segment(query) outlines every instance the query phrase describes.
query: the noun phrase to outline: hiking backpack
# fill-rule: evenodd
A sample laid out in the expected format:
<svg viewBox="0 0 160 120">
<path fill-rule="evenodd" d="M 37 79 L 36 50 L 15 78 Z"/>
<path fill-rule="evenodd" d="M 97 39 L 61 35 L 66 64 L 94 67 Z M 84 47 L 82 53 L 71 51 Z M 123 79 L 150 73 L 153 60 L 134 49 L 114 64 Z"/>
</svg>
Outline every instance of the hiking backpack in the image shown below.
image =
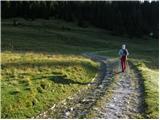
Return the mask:
<svg viewBox="0 0 160 120">
<path fill-rule="evenodd" d="M 123 51 L 123 56 L 127 56 L 127 52 L 126 49 L 122 49 Z"/>
</svg>

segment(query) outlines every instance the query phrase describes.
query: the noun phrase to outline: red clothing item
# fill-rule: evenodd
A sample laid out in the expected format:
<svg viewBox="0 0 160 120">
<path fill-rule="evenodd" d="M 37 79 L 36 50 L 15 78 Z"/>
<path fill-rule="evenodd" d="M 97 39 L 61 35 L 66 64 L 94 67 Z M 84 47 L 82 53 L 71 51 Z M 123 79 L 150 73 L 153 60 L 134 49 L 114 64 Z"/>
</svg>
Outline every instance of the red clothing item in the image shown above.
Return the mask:
<svg viewBox="0 0 160 120">
<path fill-rule="evenodd" d="M 121 58 L 121 62 L 122 72 L 124 72 L 126 68 L 126 56 L 122 56 Z"/>
</svg>

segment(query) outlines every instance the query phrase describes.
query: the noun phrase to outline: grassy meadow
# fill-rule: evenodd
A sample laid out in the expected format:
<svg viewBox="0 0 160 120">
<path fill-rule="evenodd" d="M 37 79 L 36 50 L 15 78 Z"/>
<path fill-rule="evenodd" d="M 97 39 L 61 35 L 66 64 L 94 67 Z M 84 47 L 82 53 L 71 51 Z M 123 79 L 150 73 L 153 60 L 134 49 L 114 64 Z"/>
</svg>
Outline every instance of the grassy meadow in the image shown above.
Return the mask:
<svg viewBox="0 0 160 120">
<path fill-rule="evenodd" d="M 87 86 L 87 83 L 91 81 L 97 72 L 99 64 L 80 55 L 85 52 L 95 52 L 95 53 L 115 58 L 118 58 L 118 51 L 123 43 L 127 45 L 130 55 L 128 59 L 135 64 L 140 71 L 143 77 L 145 89 L 145 101 L 147 106 L 146 113 L 149 118 L 157 118 L 158 114 L 158 67 L 159 63 L 158 56 L 159 51 L 158 46 L 158 41 L 159 40 L 145 37 L 140 39 L 136 38 L 128 38 L 124 36 L 113 36 L 109 31 L 105 31 L 91 26 L 87 28 L 80 28 L 74 23 L 69 23 L 59 20 L 42 20 L 38 19 L 35 21 L 28 21 L 21 19 L 17 20 L 21 23 L 17 26 L 12 26 L 12 19 L 2 20 L 2 51 L 1 55 L 2 59 L 1 72 L 2 76 L 1 83 L 2 114 L 1 115 L 2 118 L 28 118 L 33 116 L 73 94 L 79 90 Z"/>
</svg>

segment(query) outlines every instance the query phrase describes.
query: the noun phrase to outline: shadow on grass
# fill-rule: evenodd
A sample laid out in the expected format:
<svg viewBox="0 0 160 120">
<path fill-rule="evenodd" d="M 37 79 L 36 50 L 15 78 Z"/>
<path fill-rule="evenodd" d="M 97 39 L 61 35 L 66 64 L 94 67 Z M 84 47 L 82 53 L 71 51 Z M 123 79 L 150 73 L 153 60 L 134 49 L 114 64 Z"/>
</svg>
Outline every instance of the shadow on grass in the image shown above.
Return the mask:
<svg viewBox="0 0 160 120">
<path fill-rule="evenodd" d="M 119 74 L 123 72 L 121 71 L 117 72 L 114 72 L 113 75 Z"/>
<path fill-rule="evenodd" d="M 73 84 L 86 85 L 90 84 L 90 82 L 86 82 L 84 83 L 76 81 L 69 79 L 66 78 L 66 75 L 56 75 L 54 76 L 50 76 L 48 77 L 49 79 L 50 80 L 54 82 L 54 83 L 61 84 Z"/>
<path fill-rule="evenodd" d="M 92 67 L 93 66 L 89 63 L 91 62 L 81 61 L 45 61 L 39 62 L 35 61 L 37 62 L 23 62 L 13 63 L 15 62 L 11 63 L 5 63 L 1 65 L 2 70 L 3 69 L 7 67 L 9 68 L 10 67 L 19 68 L 23 67 L 24 68 L 29 68 L 27 67 L 33 68 L 40 67 L 44 67 L 59 66 L 66 67 L 72 65 L 72 66 L 77 65 L 75 66 L 80 65 L 88 67 Z"/>
<path fill-rule="evenodd" d="M 11 91 L 10 94 L 12 95 L 16 95 L 20 93 L 20 91 Z"/>
</svg>

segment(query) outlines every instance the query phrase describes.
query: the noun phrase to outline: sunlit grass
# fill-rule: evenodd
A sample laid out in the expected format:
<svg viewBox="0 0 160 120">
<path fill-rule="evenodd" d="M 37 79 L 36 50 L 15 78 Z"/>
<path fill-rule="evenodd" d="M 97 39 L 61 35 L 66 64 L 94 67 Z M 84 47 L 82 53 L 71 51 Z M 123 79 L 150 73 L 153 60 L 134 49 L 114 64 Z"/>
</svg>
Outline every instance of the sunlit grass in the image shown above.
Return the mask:
<svg viewBox="0 0 160 120">
<path fill-rule="evenodd" d="M 26 118 L 31 117 L 36 114 L 46 109 L 50 106 L 57 103 L 62 100 L 71 95 L 80 89 L 87 87 L 87 83 L 90 82 L 97 72 L 98 64 L 88 59 L 81 56 L 69 55 L 71 56 L 61 55 L 56 55 L 28 53 L 21 53 L 3 52 L 1 56 L 2 58 L 2 78 L 1 82 L 2 86 L 1 85 L 2 91 L 2 118 Z"/>
<path fill-rule="evenodd" d="M 154 70 L 147 67 L 143 62 L 139 62 L 138 60 L 132 60 L 132 61 L 136 66 L 140 72 L 142 76 L 142 79 L 144 80 L 144 84 L 145 94 L 144 93 L 145 100 L 146 109 L 145 107 L 145 113 L 148 118 L 157 119 L 159 116 L 159 86 L 158 82 L 159 78 L 159 74 L 158 70 Z"/>
</svg>

